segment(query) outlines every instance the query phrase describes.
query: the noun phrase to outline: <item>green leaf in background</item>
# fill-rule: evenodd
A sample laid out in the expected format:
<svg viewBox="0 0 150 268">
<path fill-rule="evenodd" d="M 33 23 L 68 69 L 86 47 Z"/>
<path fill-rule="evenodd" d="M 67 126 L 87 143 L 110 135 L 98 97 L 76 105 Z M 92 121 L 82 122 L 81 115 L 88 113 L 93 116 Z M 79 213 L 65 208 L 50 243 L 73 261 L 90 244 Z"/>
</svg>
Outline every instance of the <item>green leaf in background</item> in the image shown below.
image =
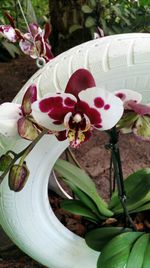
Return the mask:
<svg viewBox="0 0 150 268">
<path fill-rule="evenodd" d="M 72 25 L 69 29 L 69 34 L 71 34 L 78 30 L 81 30 L 83 27 L 82 26 L 78 24 L 76 24 Z"/>
<path fill-rule="evenodd" d="M 149 234 L 143 234 L 140 238 L 139 237 L 133 246 L 130 254 L 129 257 L 126 268 L 131 268 L 135 267 L 138 268 L 142 268 L 143 266 L 145 252 L 149 241 Z"/>
<path fill-rule="evenodd" d="M 85 27 L 89 28 L 95 26 L 96 25 L 96 21 L 95 18 L 91 17 L 93 16 L 88 16 L 86 20 L 85 21 Z"/>
<path fill-rule="evenodd" d="M 95 222 L 99 222 L 99 218 L 93 213 L 91 211 L 88 207 L 84 206 L 82 202 L 79 200 L 64 200 L 63 202 L 62 200 L 61 206 L 64 210 L 68 211 L 76 215 L 80 215 L 85 217 Z"/>
<path fill-rule="evenodd" d="M 145 6 L 145 5 L 149 6 L 150 4 L 150 0 L 140 0 L 138 1 L 140 5 L 141 6 Z"/>
<path fill-rule="evenodd" d="M 114 214 L 109 210 L 108 210 L 106 202 L 100 197 L 96 189 L 95 185 L 88 175 L 87 175 L 85 171 L 73 165 L 66 161 L 62 160 L 59 159 L 55 164 L 54 168 L 60 175 L 66 179 L 72 184 L 73 184 L 81 190 L 92 199 L 95 204 L 96 204 L 99 211 L 102 215 L 103 216 L 110 217 Z"/>
<path fill-rule="evenodd" d="M 91 231 L 85 236 L 85 240 L 88 246 L 93 249 L 97 251 L 101 251 L 104 246 L 113 238 L 119 234 L 126 232 L 132 231 L 132 230 L 128 228 L 116 227 L 101 227 L 103 228 L 98 228 Z"/>
<path fill-rule="evenodd" d="M 89 7 L 89 6 L 85 4 L 86 5 L 81 6 L 83 7 L 81 8 L 83 12 L 88 14 L 93 12 L 93 9 Z"/>
<path fill-rule="evenodd" d="M 137 232 L 125 232 L 125 233 L 118 235 L 108 242 L 106 246 L 103 248 L 97 263 L 97 268 L 124 268 L 127 262 L 130 252 L 130 250 L 133 244 L 143 233 Z M 135 267 L 134 265 L 132 268 Z"/>
<path fill-rule="evenodd" d="M 144 168 L 146 169 L 142 169 L 130 175 L 124 182 L 126 192 L 127 196 L 127 206 L 129 210 L 130 211 L 131 211 L 139 207 L 144 204 L 145 201 L 148 202 L 150 191 L 150 169 L 148 168 Z M 123 211 L 122 210 L 120 202 L 118 197 L 118 193 L 119 192 L 115 191 L 109 203 L 109 208 L 113 210 L 115 213 L 119 213 Z"/>
</svg>

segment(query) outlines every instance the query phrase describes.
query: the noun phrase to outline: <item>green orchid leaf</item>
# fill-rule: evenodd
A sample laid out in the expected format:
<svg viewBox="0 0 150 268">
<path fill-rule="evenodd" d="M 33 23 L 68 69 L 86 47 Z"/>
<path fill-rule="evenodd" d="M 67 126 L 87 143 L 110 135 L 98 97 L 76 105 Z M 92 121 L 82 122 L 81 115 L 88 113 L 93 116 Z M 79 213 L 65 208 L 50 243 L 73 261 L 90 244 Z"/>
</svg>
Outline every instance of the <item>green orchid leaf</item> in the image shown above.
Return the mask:
<svg viewBox="0 0 150 268">
<path fill-rule="evenodd" d="M 138 238 L 136 242 L 135 242 L 133 246 L 130 254 L 129 257 L 126 268 L 131 268 L 135 267 L 138 268 L 142 268 L 143 266 L 145 252 L 149 241 L 149 234 L 143 234 L 142 236 Z"/>
<path fill-rule="evenodd" d="M 140 207 L 139 207 L 136 209 L 132 210 L 132 213 L 145 211 L 148 210 L 150 210 L 150 202 L 149 202 L 147 203 L 146 203 Z M 150 199 L 149 198 L 149 200 L 150 200 Z"/>
<path fill-rule="evenodd" d="M 107 208 L 107 204 L 104 201 L 99 195 L 96 189 L 95 185 L 88 175 L 87 176 L 86 172 L 66 161 L 62 160 L 59 159 L 55 164 L 54 169 L 63 177 L 72 184 L 73 184 L 77 187 L 93 200 L 93 201 L 96 205 L 101 215 L 108 217 L 110 217 L 114 214 Z"/>
<path fill-rule="evenodd" d="M 147 246 L 145 250 L 144 257 L 143 265 L 142 268 L 149 268 L 150 264 L 150 233 L 149 235 L 149 240 Z"/>
<path fill-rule="evenodd" d="M 73 184 L 68 183 L 68 184 L 74 193 L 76 197 L 78 197 L 81 202 L 90 209 L 91 209 L 92 213 L 93 212 L 102 219 L 103 219 L 103 218 L 99 212 L 97 207 L 95 203 L 93 201 L 87 194 L 82 191 L 77 187 Z"/>
<path fill-rule="evenodd" d="M 85 236 L 85 240 L 88 246 L 93 249 L 97 251 L 101 251 L 104 246 L 113 238 L 119 234 L 126 232 L 132 231 L 132 230 L 128 228 L 116 227 L 104 227 L 102 228 L 98 228 L 91 231 Z"/>
<path fill-rule="evenodd" d="M 133 244 L 143 233 L 137 232 L 125 232 L 125 233 L 118 235 L 108 242 L 104 248 L 102 249 L 101 254 L 98 260 L 97 267 L 98 268 L 104 267 L 107 268 L 123 268 L 125 267 L 128 260 L 129 254 L 130 254 L 130 250 Z M 132 268 L 135 267 L 134 265 Z"/>
<path fill-rule="evenodd" d="M 99 222 L 99 218 L 93 213 L 91 211 L 88 207 L 84 206 L 82 202 L 78 200 L 64 200 L 61 204 L 61 208 L 74 214 L 83 216 L 95 222 Z"/>
<path fill-rule="evenodd" d="M 150 169 L 148 168 L 144 168 L 146 169 L 142 169 L 130 175 L 124 182 L 126 192 L 127 196 L 127 206 L 130 211 L 139 207 L 143 204 L 144 200 L 145 197 L 149 198 L 150 188 Z M 115 191 L 109 203 L 109 208 L 113 210 L 115 213 L 119 213 L 123 210 L 122 209 L 118 196 L 118 191 Z"/>
</svg>

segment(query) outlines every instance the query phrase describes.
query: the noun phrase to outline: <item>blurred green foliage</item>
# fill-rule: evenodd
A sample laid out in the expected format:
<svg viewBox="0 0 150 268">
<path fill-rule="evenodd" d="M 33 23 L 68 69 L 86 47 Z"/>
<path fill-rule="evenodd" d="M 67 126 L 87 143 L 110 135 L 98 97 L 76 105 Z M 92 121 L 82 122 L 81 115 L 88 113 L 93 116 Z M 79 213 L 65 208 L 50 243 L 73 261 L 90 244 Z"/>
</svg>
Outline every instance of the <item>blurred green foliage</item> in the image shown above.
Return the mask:
<svg viewBox="0 0 150 268">
<path fill-rule="evenodd" d="M 22 6 L 28 22 L 38 22 L 41 27 L 42 27 L 46 20 L 50 19 L 52 26 L 52 34 L 50 38 L 52 45 L 54 54 L 56 55 L 69 48 L 91 39 L 98 26 L 104 30 L 105 35 L 136 32 L 150 32 L 150 0 L 75 0 L 20 0 Z M 0 0 L 0 24 L 9 24 L 3 14 L 7 10 L 15 19 L 17 27 L 25 32 L 28 31 L 18 4 L 18 0 Z"/>
</svg>

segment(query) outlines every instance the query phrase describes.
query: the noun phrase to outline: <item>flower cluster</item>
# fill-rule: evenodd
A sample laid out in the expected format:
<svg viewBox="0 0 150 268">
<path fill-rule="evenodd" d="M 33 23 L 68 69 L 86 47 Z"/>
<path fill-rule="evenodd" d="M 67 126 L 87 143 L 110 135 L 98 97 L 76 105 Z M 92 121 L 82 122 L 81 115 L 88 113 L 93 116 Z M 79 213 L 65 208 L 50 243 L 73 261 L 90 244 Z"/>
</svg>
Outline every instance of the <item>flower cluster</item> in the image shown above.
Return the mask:
<svg viewBox="0 0 150 268">
<path fill-rule="evenodd" d="M 0 133 L 6 136 L 15 136 L 19 134 L 22 138 L 33 140 L 36 138 L 43 129 L 47 129 L 49 134 L 55 134 L 56 138 L 60 141 L 67 139 L 72 147 L 76 148 L 89 139 L 93 130 L 97 129 L 103 131 L 108 130 L 117 125 L 122 131 L 127 133 L 132 132 L 137 136 L 143 139 L 150 139 L 150 106 L 141 104 L 142 95 L 132 90 L 121 90 L 111 93 L 103 89 L 96 86 L 93 76 L 87 69 L 80 69 L 72 74 L 63 93 L 55 93 L 46 95 L 41 99 L 37 99 L 37 89 L 36 85 L 32 85 L 27 89 L 22 101 L 21 105 L 14 103 L 5 103 L 0 106 Z"/>
<path fill-rule="evenodd" d="M 6 15 L 10 23 L 10 25 L 0 25 L 0 31 L 1 35 L 7 39 L 9 41 L 14 43 L 19 42 L 19 45 L 23 53 L 24 53 L 35 59 L 40 58 L 44 59 L 46 63 L 47 62 L 53 58 L 53 53 L 52 55 L 51 47 L 49 43 L 48 38 L 51 32 L 51 29 L 49 23 L 45 23 L 45 27 L 43 30 L 35 23 L 33 23 L 29 24 L 29 28 L 27 33 L 23 33 L 18 29 L 15 27 L 15 23 L 13 18 L 8 14 L 6 12 Z"/>
<path fill-rule="evenodd" d="M 113 94 L 101 88 L 96 87 L 94 79 L 91 73 L 85 69 L 80 69 L 73 73 L 69 80 L 64 93 L 48 94 L 41 99 L 37 100 L 37 89 L 35 85 L 31 85 L 27 90 L 25 94 L 21 105 L 14 103 L 5 103 L 0 106 L 0 117 L 1 133 L 6 136 L 13 136 L 17 134 L 26 139 L 33 140 L 43 128 L 46 129 L 55 134 L 58 140 L 63 140 L 68 139 L 72 147 L 77 147 L 84 142 L 89 139 L 93 130 L 95 129 L 102 130 L 107 130 L 116 125 L 123 113 L 123 105 L 121 100 Z"/>
</svg>

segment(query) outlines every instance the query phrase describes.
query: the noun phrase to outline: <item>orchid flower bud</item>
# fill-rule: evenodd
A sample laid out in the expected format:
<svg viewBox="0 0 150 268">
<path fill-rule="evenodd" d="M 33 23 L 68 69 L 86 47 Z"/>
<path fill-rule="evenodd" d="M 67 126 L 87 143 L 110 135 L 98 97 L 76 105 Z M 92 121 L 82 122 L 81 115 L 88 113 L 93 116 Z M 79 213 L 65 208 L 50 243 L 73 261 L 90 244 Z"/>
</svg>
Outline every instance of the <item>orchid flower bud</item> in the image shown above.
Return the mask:
<svg viewBox="0 0 150 268">
<path fill-rule="evenodd" d="M 12 166 L 9 173 L 9 184 L 10 190 L 12 190 L 16 192 L 18 192 L 22 190 L 26 183 L 29 176 L 29 172 L 30 173 L 26 165 L 26 163 L 25 163 L 22 165 L 17 164 Z"/>
<path fill-rule="evenodd" d="M 4 172 L 8 167 L 12 160 L 12 157 L 10 155 L 6 154 L 4 156 L 3 154 L 0 158 L 0 171 Z"/>
</svg>

